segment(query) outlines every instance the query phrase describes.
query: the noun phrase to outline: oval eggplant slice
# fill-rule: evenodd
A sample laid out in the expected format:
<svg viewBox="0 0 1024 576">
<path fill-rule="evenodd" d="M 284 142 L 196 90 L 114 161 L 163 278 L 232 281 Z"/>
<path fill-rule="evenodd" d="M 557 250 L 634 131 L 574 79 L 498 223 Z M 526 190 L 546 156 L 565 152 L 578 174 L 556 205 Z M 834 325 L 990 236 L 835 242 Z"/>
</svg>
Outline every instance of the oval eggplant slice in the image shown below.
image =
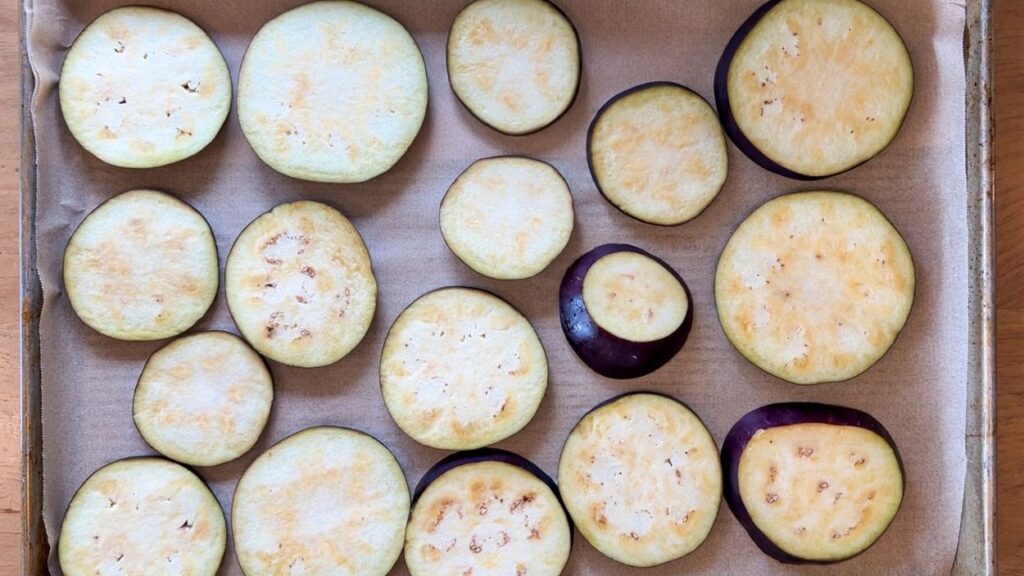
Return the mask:
<svg viewBox="0 0 1024 576">
<path fill-rule="evenodd" d="M 226 525 L 224 515 L 217 500 L 200 478 L 181 465 L 159 458 L 130 458 L 111 463 L 94 472 L 75 493 L 65 514 L 59 535 L 58 554 L 61 570 L 67 576 L 93 576 L 97 574 L 188 574 L 198 576 L 217 574 L 226 546 Z"/>
<path fill-rule="evenodd" d="M 101 334 L 121 340 L 157 340 L 175 336 L 187 330 L 202 318 L 214 301 L 218 286 L 219 264 L 213 232 L 203 216 L 188 204 L 167 194 L 151 190 L 133 190 L 118 195 L 104 202 L 85 218 L 70 238 L 63 260 L 64 285 L 71 306 L 84 323 Z"/>
<path fill-rule="evenodd" d="M 447 65 L 450 84 L 456 96 L 475 117 L 492 128 L 508 135 L 523 135 L 537 131 L 553 123 L 572 105 L 579 87 L 581 66 L 579 39 L 571 22 L 556 6 L 545 0 L 476 0 L 461 11 L 452 24 L 447 43 Z"/>
<path fill-rule="evenodd" d="M 700 419 L 678 400 L 657 394 L 635 393 L 613 399 L 596 408 L 580 420 L 569 436 L 562 450 L 558 475 L 563 499 L 577 529 L 596 549 L 618 562 L 637 567 L 655 566 L 688 555 L 706 539 L 716 518 L 722 495 L 722 473 L 714 440 Z"/>
<path fill-rule="evenodd" d="M 500 574 L 538 576 L 558 576 L 568 561 L 572 543 L 572 529 L 558 496 L 554 482 L 536 466 L 521 456 L 499 450 L 488 449 L 465 453 L 457 453 L 440 462 L 427 472 L 416 489 L 416 497 L 406 533 L 405 560 L 411 576 L 433 576 L 443 574 Z"/>
<path fill-rule="evenodd" d="M 655 82 L 634 87 L 614 97 L 601 108 L 589 128 L 587 145 L 590 170 L 596 184 L 606 199 L 626 214 L 641 221 L 659 225 L 677 225 L 695 218 L 713 201 L 726 182 L 728 161 L 725 137 L 715 112 L 701 96 L 682 86 L 668 82 Z"/>
<path fill-rule="evenodd" d="M 568 185 L 555 168 L 544 162 L 522 157 L 500 157 L 480 160 L 474 163 L 455 180 L 442 201 L 440 211 L 440 228 L 446 244 L 461 261 L 480 274 L 497 279 L 525 279 L 540 273 L 559 255 L 569 241 L 574 225 L 573 199 Z"/>
<path fill-rule="evenodd" d="M 399 315 L 386 338 L 380 364 L 381 390 L 387 409 L 399 427 L 417 442 L 439 449 L 470 449 L 489 445 L 513 435 L 530 422 L 542 401 L 548 382 L 548 367 L 544 349 L 534 329 L 522 314 L 499 297 L 481 290 L 454 287 L 436 290 L 421 297 Z"/>
<path fill-rule="evenodd" d="M 802 192 L 777 197 L 758 208 L 736 230 L 719 260 L 715 281 L 716 304 L 723 330 L 736 349 L 755 365 L 777 377 L 800 385 L 842 381 L 855 377 L 876 363 L 893 343 L 907 320 L 915 294 L 915 268 L 907 245 L 885 215 L 865 199 L 839 192 Z"/>
<path fill-rule="evenodd" d="M 328 574 L 354 576 L 385 576 L 400 556 L 410 505 L 409 489 L 399 464 L 389 450 L 372 436 L 354 430 L 332 427 L 317 427 L 304 430 L 283 440 L 256 459 L 242 475 L 235 492 L 232 511 L 232 532 L 237 557 L 243 572 L 249 576 L 269 574 Z"/>
<path fill-rule="evenodd" d="M 830 176 L 851 169 L 875 156 L 895 139 L 909 108 L 913 91 L 913 70 L 909 53 L 899 34 L 883 16 L 858 0 L 770 0 L 752 15 L 732 37 L 718 65 L 715 82 L 716 101 L 726 133 L 747 156 L 766 169 L 788 177 L 807 180 Z"/>
<path fill-rule="evenodd" d="M 273 387 L 271 375 L 262 358 L 237 336 L 224 332 L 206 332 L 177 339 L 152 354 L 144 367 L 135 390 L 133 405 L 133 419 L 143 439 L 161 454 L 183 463 L 196 466 L 213 466 L 235 459 L 248 451 L 257 441 L 269 417 L 273 398 Z"/>
<path fill-rule="evenodd" d="M 634 378 L 651 373 L 667 363 L 684 345 L 692 323 L 692 308 L 689 290 L 679 275 L 663 261 L 636 247 L 622 244 L 607 244 L 591 250 L 569 267 L 562 282 L 559 295 L 561 324 L 568 341 L 581 360 L 596 372 L 607 377 L 621 379 Z"/>
<path fill-rule="evenodd" d="M 844 560 L 863 552 L 877 540 L 891 523 L 901 504 L 904 492 L 903 466 L 895 442 L 883 426 L 868 414 L 851 408 L 811 403 L 787 403 L 765 406 L 747 414 L 734 425 L 723 443 L 722 462 L 726 475 L 725 497 L 735 516 L 761 550 L 779 561 L 789 563 L 829 563 Z"/>
<path fill-rule="evenodd" d="M 368 251 L 358 231 L 346 217 L 332 207 L 312 200 L 279 205 L 245 227 L 234 244 L 226 262 L 225 280 L 228 308 L 244 338 L 262 355 L 285 364 L 302 367 L 316 367 L 331 364 L 346 356 L 364 337 L 372 321 L 376 308 L 377 286 Z"/>
<path fill-rule="evenodd" d="M 74 42 L 64 62 L 59 84 L 61 110 L 70 132 L 85 149 L 106 163 L 124 168 L 152 168 L 177 162 L 198 153 L 216 137 L 227 117 L 231 102 L 231 79 L 225 59 L 209 36 L 193 22 L 174 12 L 151 7 L 127 6 L 109 11 L 92 22 Z"/>
<path fill-rule="evenodd" d="M 310 3 L 283 13 L 263 26 L 250 43 L 240 68 L 238 84 L 238 116 L 245 137 L 261 160 L 277 171 L 298 179 L 335 183 L 359 183 L 388 171 L 405 153 L 420 130 L 426 114 L 428 87 L 423 57 L 413 38 L 401 24 L 383 13 L 357 2 L 331 0 Z"/>
</svg>

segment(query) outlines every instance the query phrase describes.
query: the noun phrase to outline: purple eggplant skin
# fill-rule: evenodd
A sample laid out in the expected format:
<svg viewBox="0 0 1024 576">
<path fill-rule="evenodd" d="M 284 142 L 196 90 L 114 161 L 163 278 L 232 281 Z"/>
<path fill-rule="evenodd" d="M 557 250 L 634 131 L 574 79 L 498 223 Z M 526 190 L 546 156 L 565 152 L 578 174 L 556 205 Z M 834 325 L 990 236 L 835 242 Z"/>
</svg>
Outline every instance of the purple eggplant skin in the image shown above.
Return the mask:
<svg viewBox="0 0 1024 576">
<path fill-rule="evenodd" d="M 671 360 L 685 344 L 693 322 L 693 300 L 688 286 L 673 268 L 660 259 L 637 247 L 625 244 L 606 244 L 593 249 L 582 256 L 569 267 L 561 283 L 559 295 L 560 318 L 563 331 L 570 345 L 581 360 L 594 371 L 603 376 L 616 379 L 630 379 L 650 374 Z M 664 339 L 648 342 L 633 342 L 614 335 L 597 325 L 588 313 L 583 298 L 583 284 L 585 275 L 592 265 L 604 256 L 619 252 L 635 252 L 651 258 L 667 269 L 683 287 L 689 302 L 686 318 L 676 331 Z"/>
<path fill-rule="evenodd" d="M 724 475 L 724 497 L 730 509 L 758 547 L 767 555 L 783 563 L 792 564 L 829 564 L 834 562 L 813 561 L 791 555 L 777 547 L 754 523 L 742 502 L 738 479 L 740 458 L 749 440 L 760 430 L 781 426 L 812 423 L 860 427 L 871 431 L 882 437 L 892 449 L 899 465 L 904 487 L 906 476 L 902 459 L 893 438 L 884 426 L 872 416 L 862 411 L 847 407 L 815 403 L 790 402 L 767 405 L 749 412 L 733 425 L 722 444 L 721 458 Z"/>
<path fill-rule="evenodd" d="M 707 102 L 700 94 L 690 88 L 675 82 L 667 81 L 651 81 L 634 86 L 623 91 L 612 97 L 600 107 L 589 125 L 586 138 L 586 155 L 588 167 L 594 183 L 597 189 L 608 202 L 623 214 L 638 221 L 655 226 L 670 228 L 680 226 L 686 222 L 675 224 L 664 224 L 646 221 L 628 213 L 621 207 L 612 202 L 607 196 L 600 183 L 593 161 L 592 147 L 593 133 L 598 121 L 613 104 L 625 97 L 646 89 L 667 86 L 681 89 L 689 92 Z M 689 220 L 691 220 L 700 215 L 699 213 Z"/>
</svg>

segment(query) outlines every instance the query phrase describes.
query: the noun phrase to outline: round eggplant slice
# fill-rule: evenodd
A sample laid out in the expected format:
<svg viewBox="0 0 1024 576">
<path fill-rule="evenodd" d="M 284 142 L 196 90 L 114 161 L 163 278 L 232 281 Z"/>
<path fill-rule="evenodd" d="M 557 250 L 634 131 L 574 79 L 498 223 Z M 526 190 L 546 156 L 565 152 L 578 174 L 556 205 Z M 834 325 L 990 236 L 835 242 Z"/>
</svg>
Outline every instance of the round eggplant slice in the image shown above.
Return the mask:
<svg viewBox="0 0 1024 576">
<path fill-rule="evenodd" d="M 120 194 L 103 203 L 85 218 L 70 238 L 63 260 L 64 285 L 71 306 L 84 323 L 101 334 L 121 340 L 157 340 L 175 336 L 189 329 L 203 316 L 212 304 L 217 293 L 219 272 L 217 250 L 212 230 L 200 213 L 184 202 L 164 193 L 151 190 L 135 190 Z"/>
<path fill-rule="evenodd" d="M 420 130 L 426 114 L 428 87 L 423 57 L 412 37 L 400 23 L 383 13 L 357 2 L 330 0 L 306 4 L 283 13 L 263 26 L 253 39 L 240 66 L 238 86 L 238 114 L 243 133 L 260 159 L 276 170 L 291 177 L 318 182 L 353 183 L 366 181 L 389 170 L 405 153 Z"/>
<path fill-rule="evenodd" d="M 715 111 L 701 96 L 683 86 L 667 82 L 655 82 L 634 87 L 614 97 L 601 108 L 590 127 L 587 144 L 590 170 L 596 184 L 606 199 L 626 214 L 639 220 L 658 225 L 677 225 L 695 218 L 714 200 L 726 181 L 728 162 L 725 138 Z"/>
<path fill-rule="evenodd" d="M 387 409 L 399 427 L 417 442 L 439 449 L 471 449 L 493 444 L 514 434 L 530 422 L 542 401 L 548 382 L 548 367 L 544 349 L 534 329 L 522 314 L 499 297 L 484 291 L 466 288 L 444 288 L 426 294 L 409 306 L 396 320 L 385 341 L 380 364 L 381 390 Z"/>
<path fill-rule="evenodd" d="M 554 482 L 536 466 L 524 458 L 508 452 L 490 449 L 452 455 L 434 466 L 421 480 L 406 533 L 405 560 L 411 576 L 431 576 L 443 574 L 499 574 L 537 576 L 556 576 L 561 574 L 568 560 L 572 543 L 572 528 L 559 499 Z"/>
<path fill-rule="evenodd" d="M 152 354 L 144 367 L 135 390 L 133 405 L 133 415 L 136 426 L 145 441 L 163 455 L 183 463 L 196 466 L 213 466 L 238 458 L 255 445 L 269 417 L 273 398 L 273 388 L 271 375 L 262 358 L 237 336 L 224 332 L 206 332 L 177 339 Z"/>
<path fill-rule="evenodd" d="M 399 464 L 386 447 L 371 436 L 354 430 L 332 427 L 318 427 L 304 430 L 283 440 L 256 459 L 242 475 L 235 492 L 232 511 L 232 531 L 237 558 L 244 573 L 249 576 L 288 574 L 329 574 L 343 576 L 385 576 L 400 556 L 410 505 L 409 489 Z"/>
<path fill-rule="evenodd" d="M 568 185 L 555 168 L 546 163 L 523 157 L 501 157 L 478 160 L 456 179 L 442 201 L 440 211 L 440 227 L 445 242 L 457 257 L 476 272 L 495 279 L 525 279 L 540 273 L 559 255 L 569 241 L 574 225 L 573 199 Z"/>
<path fill-rule="evenodd" d="M 376 310 L 377 286 L 368 251 L 358 231 L 346 217 L 332 207 L 312 200 L 280 205 L 257 218 L 244 229 L 233 246 L 227 260 L 225 275 L 227 301 L 230 312 L 243 336 L 259 353 L 278 362 L 299 367 L 318 367 L 333 363 L 344 357 L 364 338 Z"/>
<path fill-rule="evenodd" d="M 614 560 L 636 567 L 654 566 L 688 555 L 707 538 L 716 517 L 722 496 L 722 472 L 714 440 L 699 418 L 685 406 L 673 398 L 650 393 L 636 393 L 613 399 L 590 412 L 575 427 L 566 441 L 560 458 L 558 475 L 562 497 L 575 525 L 591 545 Z"/>
<path fill-rule="evenodd" d="M 584 363 L 596 372 L 607 377 L 622 379 L 634 378 L 651 373 L 665 364 L 681 349 L 687 338 L 692 322 L 692 313 L 689 291 L 681 277 L 663 261 L 636 247 L 622 244 L 607 244 L 591 250 L 569 267 L 561 284 L 559 297 L 562 328 L 572 348 Z"/>
<path fill-rule="evenodd" d="M 780 561 L 788 563 L 829 563 L 844 560 L 863 552 L 877 540 L 891 523 L 901 504 L 904 492 L 904 477 L 901 459 L 893 439 L 879 422 L 866 413 L 845 407 L 806 403 L 787 403 L 766 406 L 750 412 L 734 425 L 723 443 L 722 460 L 726 475 L 725 497 L 732 511 L 762 551 Z"/>
<path fill-rule="evenodd" d="M 476 0 L 461 11 L 452 24 L 447 43 L 447 65 L 450 84 L 455 94 L 471 113 L 488 126 L 508 135 L 522 135 L 537 131 L 553 123 L 572 105 L 579 87 L 581 67 L 579 40 L 573 25 L 556 6 L 545 0 Z"/>
<path fill-rule="evenodd" d="M 812 179 L 827 177 L 851 169 L 880 153 L 896 136 L 906 116 L 913 94 L 913 71 L 910 56 L 902 38 L 884 17 L 858 0 L 771 0 L 762 6 L 740 27 L 726 48 L 716 71 L 715 96 L 726 132 L 743 152 L 764 168 L 791 178 Z"/>
<path fill-rule="evenodd" d="M 159 458 L 128 458 L 111 463 L 94 472 L 75 493 L 65 514 L 59 535 L 58 554 L 61 570 L 67 576 L 85 576 L 123 574 L 188 574 L 197 576 L 216 575 L 225 551 L 226 529 L 224 514 L 217 500 L 200 478 L 181 465 Z"/>
<path fill-rule="evenodd" d="M 736 230 L 719 260 L 715 281 L 717 310 L 724 332 L 737 350 L 754 364 L 777 377 L 798 384 L 836 382 L 855 377 L 877 362 L 893 343 L 907 320 L 915 294 L 915 270 L 909 250 L 899 233 L 876 207 L 857 196 L 835 192 L 802 192 L 777 197 L 758 208 Z"/>
<path fill-rule="evenodd" d="M 152 7 L 128 6 L 109 11 L 92 22 L 75 41 L 67 55 L 60 75 L 59 94 L 62 113 L 71 133 L 84 148 L 107 164 L 127 168 L 150 168 L 174 163 L 198 153 L 215 138 L 227 117 L 231 102 L 231 79 L 225 60 L 215 44 L 195 23 L 176 13 Z"/>
</svg>

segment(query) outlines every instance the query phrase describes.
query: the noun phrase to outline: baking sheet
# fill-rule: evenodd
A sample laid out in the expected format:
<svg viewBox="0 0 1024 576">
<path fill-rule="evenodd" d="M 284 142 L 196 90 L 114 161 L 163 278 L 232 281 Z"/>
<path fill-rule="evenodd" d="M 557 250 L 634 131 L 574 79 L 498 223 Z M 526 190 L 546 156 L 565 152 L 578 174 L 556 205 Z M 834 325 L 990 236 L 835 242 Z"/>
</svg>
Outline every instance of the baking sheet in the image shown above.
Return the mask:
<svg viewBox="0 0 1024 576">
<path fill-rule="evenodd" d="M 907 465 L 908 498 L 889 532 L 866 554 L 834 567 L 784 567 L 762 556 L 724 506 L 711 538 L 693 555 L 647 573 L 768 574 L 776 573 L 947 574 L 953 563 L 963 491 L 967 364 L 968 251 L 963 45 L 964 7 L 950 3 L 873 1 L 904 35 L 915 63 L 917 90 L 907 123 L 897 140 L 881 157 L 846 175 L 808 185 L 769 175 L 730 147 L 731 177 L 724 192 L 702 217 L 679 228 L 661 229 L 631 221 L 607 204 L 594 189 L 584 160 L 584 129 L 598 106 L 614 93 L 639 82 L 660 79 L 680 81 L 710 98 L 714 64 L 727 39 L 758 1 L 678 3 L 665 0 L 626 5 L 610 1 L 560 2 L 581 32 L 585 78 L 576 104 L 558 124 L 536 135 L 523 138 L 499 136 L 469 117 L 447 89 L 443 49 L 448 25 L 463 3 L 376 3 L 411 28 L 425 55 L 432 87 L 428 120 L 412 149 L 391 173 L 363 186 L 316 185 L 288 179 L 261 165 L 242 138 L 234 113 L 215 143 L 196 158 L 158 170 L 130 171 L 109 167 L 91 157 L 74 142 L 60 118 L 54 83 L 67 46 L 86 22 L 116 3 L 40 0 L 29 3 L 29 50 L 38 85 L 32 104 L 38 146 L 37 237 L 45 304 L 41 321 L 44 452 L 44 514 L 52 546 L 63 510 L 76 487 L 94 468 L 119 457 L 150 453 L 133 428 L 130 410 L 132 388 L 145 359 L 160 343 L 119 343 L 90 332 L 75 318 L 62 294 L 59 263 L 64 244 L 81 218 L 99 202 L 127 188 L 155 187 L 180 195 L 210 218 L 223 256 L 242 227 L 258 214 L 280 202 L 309 197 L 334 204 L 353 219 L 371 250 L 382 291 L 378 315 L 368 337 L 355 353 L 332 367 L 309 371 L 273 365 L 278 394 L 272 421 L 254 453 L 225 466 L 201 470 L 228 511 L 234 480 L 257 453 L 291 432 L 316 424 L 352 425 L 374 434 L 396 451 L 411 484 L 444 453 L 418 446 L 395 429 L 379 398 L 376 365 L 385 332 L 397 313 L 420 293 L 449 283 L 486 287 L 507 298 L 531 318 L 545 343 L 551 364 L 551 387 L 539 414 L 524 431 L 499 446 L 521 452 L 554 473 L 561 444 L 576 419 L 601 400 L 626 390 L 647 389 L 676 394 L 702 415 L 719 442 L 733 422 L 750 409 L 777 400 L 810 400 L 845 404 L 870 411 L 891 429 Z M 730 347 L 714 318 L 712 275 L 716 258 L 732 230 L 757 205 L 781 192 L 828 187 L 858 193 L 877 203 L 904 233 L 917 261 L 918 297 L 906 329 L 891 352 L 872 370 L 852 382 L 804 389 L 772 379 L 744 361 Z M 695 323 L 688 346 L 668 367 L 640 381 L 616 382 L 595 376 L 578 362 L 561 335 L 557 317 L 557 284 L 566 265 L 591 246 L 610 241 L 631 241 L 665 258 L 687 279 L 695 299 Z M 519 152 L 550 161 L 566 176 L 576 198 L 577 230 L 564 255 L 540 277 L 520 282 L 489 281 L 473 274 L 448 253 L 437 229 L 437 206 L 449 182 L 476 157 Z M 180 10 L 213 34 L 235 74 L 246 43 L 263 22 L 297 2 L 221 2 L 214 5 L 184 0 L 156 4 Z M 568 574 L 628 574 L 578 539 Z M 220 297 L 198 328 L 233 329 Z M 222 573 L 241 573 L 229 553 Z"/>
</svg>

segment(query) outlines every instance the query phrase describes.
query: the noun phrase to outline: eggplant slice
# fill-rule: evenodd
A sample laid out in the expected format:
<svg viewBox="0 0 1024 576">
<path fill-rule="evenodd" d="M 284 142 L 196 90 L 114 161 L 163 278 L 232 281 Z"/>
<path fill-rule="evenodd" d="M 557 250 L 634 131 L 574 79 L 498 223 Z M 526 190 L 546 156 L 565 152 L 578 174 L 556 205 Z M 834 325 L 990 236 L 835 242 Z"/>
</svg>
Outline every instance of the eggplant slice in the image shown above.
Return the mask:
<svg viewBox="0 0 1024 576">
<path fill-rule="evenodd" d="M 614 97 L 598 112 L 589 129 L 587 145 L 590 170 L 596 184 L 606 199 L 626 214 L 641 221 L 659 225 L 677 225 L 695 218 L 714 200 L 725 183 L 728 170 L 728 159 L 725 137 L 715 111 L 700 95 L 680 85 L 668 82 L 655 82 L 634 87 Z"/>
<path fill-rule="evenodd" d="M 461 11 L 452 24 L 447 43 L 447 65 L 450 84 L 456 96 L 475 117 L 492 128 L 508 135 L 522 135 L 537 131 L 551 124 L 568 110 L 575 98 L 580 82 L 581 60 L 578 36 L 571 22 L 556 6 L 545 0 L 476 0 Z"/>
<path fill-rule="evenodd" d="M 874 9 L 856 0 L 771 0 L 754 13 L 733 36 L 719 63 L 715 83 L 716 99 L 726 132 L 743 152 L 764 168 L 794 179 L 815 179 L 834 175 L 852 168 L 874 157 L 894 140 L 907 114 L 914 88 L 913 70 L 909 52 L 898 32 Z"/>
<path fill-rule="evenodd" d="M 329 574 L 343 576 L 385 576 L 400 556 L 410 505 L 409 490 L 401 467 L 389 450 L 372 436 L 354 430 L 332 427 L 317 427 L 304 430 L 283 440 L 256 459 L 242 475 L 234 495 L 232 513 L 232 531 L 236 554 L 243 572 L 249 576 L 285 574 Z"/>
<path fill-rule="evenodd" d="M 863 198 L 840 192 L 803 192 L 781 196 L 762 205 L 741 224 L 727 244 L 718 264 L 715 282 L 716 303 L 723 330 L 738 351 L 757 366 L 775 376 L 797 384 L 813 384 L 846 380 L 866 371 L 886 353 L 905 324 L 915 296 L 915 269 L 907 244 L 883 213 Z"/>
<path fill-rule="evenodd" d="M 377 286 L 368 251 L 358 231 L 346 217 L 332 207 L 314 201 L 301 201 L 277 206 L 248 225 L 235 242 L 227 259 L 225 278 L 228 307 L 242 335 L 262 355 L 285 364 L 302 367 L 326 366 L 343 358 L 363 339 L 372 321 L 376 309 Z"/>
<path fill-rule="evenodd" d="M 279 172 L 303 180 L 336 183 L 354 183 L 366 181 L 389 170 L 407 151 L 420 129 L 425 117 L 428 95 L 428 86 L 423 57 L 413 38 L 402 25 L 384 13 L 357 2 L 329 0 L 307 4 L 283 13 L 263 26 L 253 39 L 240 66 L 238 86 L 238 116 L 244 134 L 259 158 Z"/>
<path fill-rule="evenodd" d="M 575 525 L 591 545 L 614 560 L 634 567 L 650 567 L 680 558 L 695 550 L 707 537 L 715 521 L 722 497 L 722 472 L 714 440 L 700 419 L 678 400 L 657 394 L 635 393 L 613 399 L 592 410 L 572 430 L 562 450 L 558 474 L 562 497 Z"/>
<path fill-rule="evenodd" d="M 197 476 L 181 465 L 159 458 L 127 458 L 111 463 L 94 472 L 75 493 L 64 516 L 59 537 L 58 554 L 61 570 L 66 576 L 187 574 L 197 576 L 212 576 L 218 573 L 226 545 L 226 525 L 223 511 L 213 494 Z"/>
<path fill-rule="evenodd" d="M 219 265 L 215 240 L 209 225 L 200 213 L 184 202 L 167 194 L 151 190 L 133 190 L 118 195 L 104 202 L 85 218 L 70 238 L 63 257 L 64 286 L 71 306 L 84 323 L 101 334 L 121 340 L 157 340 L 175 336 L 187 330 L 200 320 L 214 301 L 218 287 Z"/>
<path fill-rule="evenodd" d="M 863 552 L 877 540 L 892 522 L 902 502 L 904 491 L 903 467 L 895 442 L 882 425 L 867 413 L 845 407 L 806 403 L 785 403 L 766 406 L 750 412 L 734 425 L 723 443 L 722 462 L 726 472 L 726 499 L 734 514 L 763 552 L 780 561 L 788 563 L 829 563 L 843 560 Z"/>
<path fill-rule="evenodd" d="M 195 466 L 213 466 L 238 458 L 255 445 L 269 417 L 273 398 L 273 387 L 271 375 L 262 358 L 241 339 L 231 333 L 213 331 L 178 338 L 152 354 L 146 363 L 135 390 L 133 405 L 134 421 L 143 439 L 158 452 L 176 461 Z"/>
<path fill-rule="evenodd" d="M 427 472 L 416 491 L 416 497 L 406 533 L 405 560 L 411 576 L 424 576 L 474 574 L 502 574 L 524 576 L 556 576 L 561 574 L 568 560 L 572 544 L 572 527 L 560 502 L 554 482 L 536 466 L 521 456 L 498 450 L 481 450 L 468 453 L 457 453 L 440 462 Z"/>
<path fill-rule="evenodd" d="M 534 329 L 522 314 L 499 297 L 484 291 L 466 288 L 444 288 L 426 294 L 409 306 L 396 320 L 385 341 L 380 364 L 381 390 L 387 409 L 399 427 L 417 442 L 439 449 L 472 449 L 492 444 L 513 435 L 531 421 L 542 400 L 548 383 L 548 367 L 544 349 Z"/>
<path fill-rule="evenodd" d="M 474 163 L 455 180 L 442 201 L 440 211 L 440 227 L 445 242 L 457 257 L 478 273 L 496 279 L 525 279 L 540 273 L 561 253 L 570 239 L 574 223 L 573 200 L 568 185 L 556 169 L 547 163 L 523 157 L 500 157 L 480 160 Z"/>
<path fill-rule="evenodd" d="M 209 36 L 193 22 L 174 12 L 151 7 L 129 6 L 110 10 L 89 24 L 70 48 L 61 72 L 59 90 L 61 109 L 70 132 L 85 149 L 106 163 L 124 168 L 150 168 L 174 163 L 198 153 L 216 137 L 227 117 L 231 102 L 231 79 L 225 59 Z"/>
<path fill-rule="evenodd" d="M 583 362 L 596 372 L 608 377 L 622 379 L 639 377 L 653 372 L 669 361 L 681 349 L 687 338 L 692 322 L 692 309 L 689 291 L 681 277 L 663 261 L 636 247 L 623 244 L 608 244 L 596 248 L 579 258 L 567 271 L 561 284 L 559 297 L 562 328 L 571 346 Z"/>
</svg>

